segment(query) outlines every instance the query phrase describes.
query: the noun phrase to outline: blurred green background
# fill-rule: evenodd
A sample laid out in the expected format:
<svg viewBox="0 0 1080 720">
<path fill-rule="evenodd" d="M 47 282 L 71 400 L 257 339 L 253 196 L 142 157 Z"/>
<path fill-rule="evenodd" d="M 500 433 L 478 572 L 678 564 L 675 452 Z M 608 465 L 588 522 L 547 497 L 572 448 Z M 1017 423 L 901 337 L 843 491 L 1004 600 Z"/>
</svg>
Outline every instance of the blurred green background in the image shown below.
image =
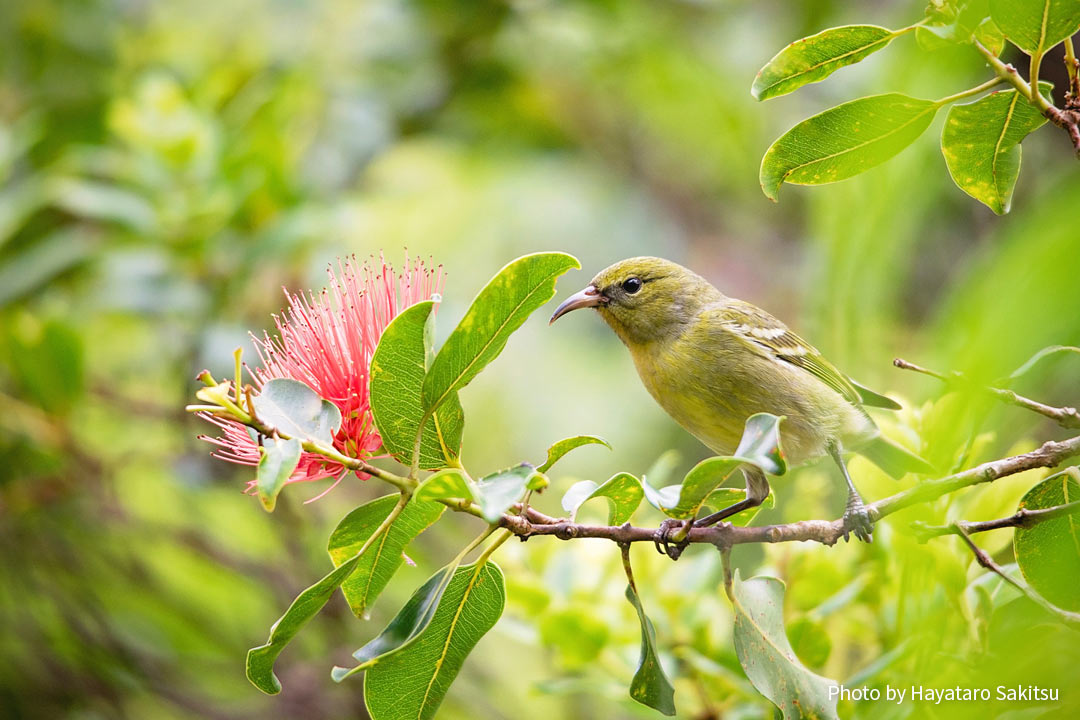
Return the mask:
<svg viewBox="0 0 1080 720">
<path fill-rule="evenodd" d="M 301 504 L 323 488 L 290 485 L 272 516 L 241 491 L 250 472 L 208 458 L 204 424 L 184 414 L 201 368 L 228 375 L 232 354 L 284 304 L 280 288 L 320 288 L 329 262 L 342 255 L 432 256 L 448 273 L 439 330 L 444 337 L 486 279 L 514 256 L 538 250 L 571 251 L 585 268 L 561 279 L 561 298 L 613 261 L 636 254 L 662 255 L 690 266 L 726 291 L 774 311 L 862 382 L 907 397 L 910 409 L 886 429 L 948 466 L 972 437 L 971 462 L 1033 445 L 1054 431 L 1021 414 L 951 397 L 936 402 L 933 381 L 891 369 L 892 356 L 997 378 L 1046 344 L 1080 344 L 1077 213 L 1080 173 L 1056 130 L 1030 138 L 1012 215 L 999 219 L 952 186 L 937 146 L 940 123 L 895 160 L 850 181 L 815 189 L 784 187 L 780 204 L 769 203 L 757 187 L 758 161 L 774 137 L 810 113 L 863 94 L 892 91 L 937 98 L 986 78 L 971 50 L 922 52 L 910 36 L 823 84 L 763 105 L 750 98 L 752 76 L 783 44 L 831 25 L 861 21 L 901 27 L 922 17 L 921 2 L 491 1 L 73 0 L 0 2 L 0 715 L 15 718 L 363 718 L 360 679 L 335 686 L 328 672 L 377 631 L 418 583 L 479 530 L 474 519 L 452 518 L 424 537 L 365 625 L 354 620 L 339 595 L 281 657 L 282 695 L 264 697 L 244 679 L 243 659 L 297 593 L 329 569 L 325 538 L 349 508 L 384 491 L 352 479 L 316 503 Z M 873 546 L 737 548 L 734 560 L 745 575 L 766 572 L 788 580 L 788 631 L 804 663 L 833 678 L 906 686 L 1038 684 L 1068 688 L 1080 660 L 1079 638 L 1002 592 L 973 602 L 971 557 L 949 537 L 921 546 L 902 533 L 912 517 L 985 519 L 1010 513 L 1036 476 L 1005 481 L 887 522 Z M 613 545 L 541 538 L 499 552 L 509 578 L 509 611 L 469 659 L 442 709 L 444 718 L 655 717 L 625 697 L 639 642 Z M 549 443 L 568 434 L 596 433 L 616 449 L 586 448 L 565 461 L 539 506 L 556 514 L 560 493 L 578 478 L 601 481 L 619 469 L 641 474 L 665 449 L 678 449 L 680 471 L 709 453 L 660 411 L 639 384 L 627 354 L 597 318 L 578 313 L 549 329 L 541 311 L 516 335 L 498 361 L 465 391 L 465 461 L 478 473 L 540 457 Z M 737 669 L 715 553 L 691 552 L 675 566 L 643 546 L 634 550 L 645 602 L 656 624 L 683 717 L 771 717 L 771 710 Z M 836 476 L 824 465 L 773 483 L 779 503 L 758 522 L 838 516 L 842 500 Z M 1058 707 L 840 705 L 843 716 L 896 717 L 1077 716 L 1080 698 L 1067 689 Z M 1080 403 L 1075 364 L 1048 362 L 1019 389 L 1059 404 Z M 856 481 L 872 499 L 897 487 L 856 462 Z M 980 541 L 1009 562 L 1009 535 L 986 534 Z"/>
</svg>

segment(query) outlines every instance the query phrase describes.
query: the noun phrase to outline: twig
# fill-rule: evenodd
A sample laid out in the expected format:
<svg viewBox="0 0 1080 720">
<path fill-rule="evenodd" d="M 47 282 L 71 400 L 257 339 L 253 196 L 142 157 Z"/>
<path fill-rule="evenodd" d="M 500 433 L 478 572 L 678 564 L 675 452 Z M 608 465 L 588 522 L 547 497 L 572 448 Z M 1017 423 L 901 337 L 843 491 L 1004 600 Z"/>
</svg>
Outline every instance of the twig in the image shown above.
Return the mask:
<svg viewBox="0 0 1080 720">
<path fill-rule="evenodd" d="M 958 535 L 970 549 L 979 565 L 996 574 L 1024 595 L 1048 611 L 1070 624 L 1080 626 L 1080 613 L 1072 612 L 1056 606 L 1026 585 L 1022 585 L 1009 576 L 987 553 L 976 545 L 965 531 L 958 525 L 954 525 L 954 533 Z"/>
<path fill-rule="evenodd" d="M 949 534 L 960 534 L 958 530 L 967 535 L 1005 528 L 1029 528 L 1046 521 L 1080 512 L 1080 500 L 1065 504 L 1036 510 L 1022 508 L 1010 516 L 988 521 L 960 521 L 947 525 L 934 526 L 919 522 L 912 524 L 916 537 L 921 541 Z"/>
<path fill-rule="evenodd" d="M 1026 409 L 1053 420 L 1062 427 L 1069 429 L 1080 429 L 1080 412 L 1074 407 L 1054 407 L 1020 395 L 1010 389 L 979 385 L 967 379 L 962 373 L 956 372 L 945 374 L 925 368 L 900 358 L 895 358 L 893 363 L 895 367 L 920 373 L 936 378 L 952 389 L 973 389 L 991 396 L 1005 403 Z"/>
</svg>

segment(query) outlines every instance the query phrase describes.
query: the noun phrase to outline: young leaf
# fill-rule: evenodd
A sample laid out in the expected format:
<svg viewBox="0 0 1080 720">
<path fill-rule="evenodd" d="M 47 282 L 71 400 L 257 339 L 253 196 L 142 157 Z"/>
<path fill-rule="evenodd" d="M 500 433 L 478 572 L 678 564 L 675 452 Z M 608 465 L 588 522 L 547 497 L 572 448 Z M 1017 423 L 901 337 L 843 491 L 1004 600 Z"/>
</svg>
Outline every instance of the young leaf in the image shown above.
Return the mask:
<svg viewBox="0 0 1080 720">
<path fill-rule="evenodd" d="M 537 472 L 532 466 L 524 463 L 516 467 L 494 473 L 478 480 L 475 489 L 484 519 L 491 523 L 495 522 L 516 502 L 521 499 L 530 480 Z"/>
<path fill-rule="evenodd" d="M 1017 528 L 1014 535 L 1014 550 L 1017 562 L 1024 577 L 1031 587 L 1054 605 L 1070 611 L 1080 611 L 1080 594 L 1076 591 L 1080 586 L 1080 516 L 1072 514 L 1039 523 L 1029 528 Z M 1032 488 L 1022 499 L 1018 507 L 1032 510 L 1052 507 L 1080 500 L 1080 486 L 1075 475 L 1069 473 L 1048 478 Z"/>
<path fill-rule="evenodd" d="M 587 435 L 580 435 L 561 440 L 550 446 L 547 452 L 547 458 L 545 462 L 537 468 L 538 472 L 545 473 L 559 460 L 569 452 L 579 447 L 590 444 L 599 444 L 604 446 L 611 450 L 611 445 L 605 440 L 597 436 Z"/>
<path fill-rule="evenodd" d="M 298 465 L 302 449 L 299 439 L 292 438 L 287 440 L 276 437 L 268 437 L 263 444 L 263 453 L 257 465 L 257 474 L 256 487 L 259 498 L 264 508 L 269 512 L 274 511 L 277 496 Z"/>
<path fill-rule="evenodd" d="M 273 671 L 274 662 L 284 648 L 306 623 L 318 613 L 345 579 L 353 572 L 361 557 L 357 555 L 343 563 L 316 583 L 299 594 L 287 610 L 273 625 L 267 643 L 249 650 L 246 663 L 246 674 L 250 682 L 266 694 L 275 694 L 281 691 L 281 684 Z M 389 516 L 394 506 L 388 506 L 382 520 Z"/>
<path fill-rule="evenodd" d="M 899 33 L 875 25 L 850 25 L 828 29 L 811 36 L 795 41 L 782 50 L 758 71 L 751 90 L 752 97 L 760 101 L 789 93 L 807 84 L 821 81 L 838 69 L 858 62 L 889 44 Z"/>
<path fill-rule="evenodd" d="M 706 500 L 723 481 L 736 469 L 745 464 L 754 465 L 768 474 L 781 475 L 786 472 L 786 462 L 781 448 L 779 427 L 783 417 L 765 413 L 757 413 L 746 420 L 742 438 L 733 456 L 716 456 L 702 461 L 687 474 L 680 485 L 661 488 L 655 491 L 649 483 L 644 484 L 645 494 L 650 503 L 673 518 L 687 519 L 695 517 Z"/>
<path fill-rule="evenodd" d="M 1080 28 L 1080 4 L 1074 0 L 990 0 L 990 15 L 1005 37 L 1029 55 L 1047 50 L 1073 34 Z"/>
<path fill-rule="evenodd" d="M 657 653 L 655 631 L 651 621 L 645 613 L 634 586 L 631 582 L 627 586 L 625 594 L 627 599 L 634 607 L 637 613 L 641 627 L 641 647 L 638 666 L 630 686 L 630 694 L 633 699 L 666 715 L 673 716 L 676 712 L 674 701 L 674 689 L 664 672 Z"/>
<path fill-rule="evenodd" d="M 1031 132 L 1047 122 L 1040 111 L 1017 91 L 1012 89 L 995 92 L 970 103 L 955 105 L 949 109 L 941 139 L 941 149 L 952 179 L 959 188 L 1000 215 L 1008 212 L 1021 163 L 1021 141 Z M 1051 89 L 1050 83 L 1040 83 L 1040 89 L 1046 95 Z"/>
<path fill-rule="evenodd" d="M 462 499 L 470 501 L 475 500 L 477 493 L 474 483 L 471 483 L 461 470 L 454 468 L 448 468 L 432 475 L 425 479 L 418 487 L 415 494 L 416 500 L 434 501 L 444 499 Z"/>
<path fill-rule="evenodd" d="M 266 382 L 259 393 L 251 399 L 258 419 L 292 438 L 317 441 L 327 445 L 331 445 L 342 420 L 340 412 L 334 404 L 320 397 L 317 393 L 304 383 L 293 379 L 277 378 Z"/>
<path fill-rule="evenodd" d="M 356 564 L 354 570 L 342 584 L 342 590 L 356 617 L 366 617 L 368 609 L 403 563 L 404 548 L 418 535 L 438 520 L 445 508 L 442 504 L 415 501 L 406 505 L 397 519 L 367 549 Z M 361 505 L 346 515 L 331 534 L 328 544 L 328 552 L 334 564 L 338 566 L 354 557 L 377 529 L 400 498 L 396 493 Z"/>
<path fill-rule="evenodd" d="M 629 520 L 634 511 L 638 508 L 644 496 L 644 491 L 641 481 L 627 473 L 617 473 L 598 487 L 596 483 L 587 480 L 576 483 L 567 491 L 562 500 L 562 506 L 573 518 L 582 504 L 591 499 L 599 497 L 606 497 L 610 504 L 608 525 L 621 525 Z"/>
<path fill-rule="evenodd" d="M 772 144 L 763 158 L 760 171 L 760 183 L 766 196 L 776 201 L 782 183 L 813 185 L 830 183 L 857 175 L 890 159 L 909 145 L 927 129 L 940 105 L 933 101 L 919 99 L 895 93 L 890 93 L 862 98 L 839 105 L 803 121 L 792 128 Z"/>
<path fill-rule="evenodd" d="M 705 500 L 702 506 L 708 506 L 715 511 L 719 511 L 745 499 L 746 491 L 742 488 L 716 488 Z M 737 526 L 747 526 L 756 516 L 762 510 L 774 508 L 775 502 L 775 493 L 771 492 L 760 505 L 747 509 L 725 519 L 725 521 Z"/>
<path fill-rule="evenodd" d="M 425 416 L 421 401 L 421 390 L 425 376 L 427 356 L 430 350 L 434 302 L 429 300 L 410 306 L 393 319 L 383 332 L 371 360 L 370 391 L 372 414 L 386 450 L 403 465 L 411 465 L 420 420 Z M 420 446 L 420 469 L 439 469 L 454 461 L 460 452 L 463 423 L 463 411 L 456 393 L 451 393 L 435 413 L 426 420 Z"/>
<path fill-rule="evenodd" d="M 412 642 L 428 627 L 457 566 L 447 566 L 442 568 L 433 575 L 415 592 L 382 632 L 355 652 L 352 656 L 359 662 L 354 668 L 334 667 L 331 674 L 334 681 L 339 682 L 350 676 L 368 668 Z"/>
<path fill-rule="evenodd" d="M 530 314 L 553 297 L 557 278 L 571 268 L 579 268 L 581 264 L 573 257 L 563 253 L 550 252 L 527 255 L 507 264 L 480 292 L 462 319 L 433 360 L 423 382 L 422 399 L 425 412 L 430 414 L 468 383 L 501 352 L 511 334 L 521 326 Z"/>
<path fill-rule="evenodd" d="M 503 574 L 496 564 L 489 562 L 480 565 L 469 565 L 458 569 L 447 586 L 427 628 L 417 637 L 397 651 L 382 657 L 366 672 L 364 686 L 365 703 L 373 720 L 426 720 L 433 717 L 470 651 L 501 616 L 505 602 L 505 590 Z"/>
<path fill-rule="evenodd" d="M 836 698 L 830 699 L 830 687 L 835 685 L 834 681 L 812 673 L 797 658 L 785 633 L 782 616 L 784 585 L 780 580 L 770 577 L 756 577 L 742 582 L 736 569 L 732 585 L 733 603 L 735 616 L 733 633 L 736 653 L 744 671 L 757 690 L 778 707 L 786 720 L 807 718 L 836 719 Z"/>
</svg>

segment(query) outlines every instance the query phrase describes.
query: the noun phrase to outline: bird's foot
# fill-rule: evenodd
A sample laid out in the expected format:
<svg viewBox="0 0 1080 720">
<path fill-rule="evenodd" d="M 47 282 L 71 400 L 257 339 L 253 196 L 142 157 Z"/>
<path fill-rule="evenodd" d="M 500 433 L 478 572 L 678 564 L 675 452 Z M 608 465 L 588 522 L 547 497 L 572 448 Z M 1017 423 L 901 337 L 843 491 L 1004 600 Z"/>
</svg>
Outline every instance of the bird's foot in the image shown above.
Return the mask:
<svg viewBox="0 0 1080 720">
<path fill-rule="evenodd" d="M 868 543 L 872 542 L 873 522 L 869 511 L 857 495 L 849 498 L 843 517 L 843 536 L 845 541 L 849 541 L 849 533 L 854 533 L 857 539 Z"/>
<path fill-rule="evenodd" d="M 665 554 L 673 560 L 678 560 L 682 553 L 689 544 L 689 532 L 693 525 L 693 520 L 683 520 L 668 518 L 662 522 L 656 533 L 656 537 L 654 541 L 658 553 Z"/>
</svg>

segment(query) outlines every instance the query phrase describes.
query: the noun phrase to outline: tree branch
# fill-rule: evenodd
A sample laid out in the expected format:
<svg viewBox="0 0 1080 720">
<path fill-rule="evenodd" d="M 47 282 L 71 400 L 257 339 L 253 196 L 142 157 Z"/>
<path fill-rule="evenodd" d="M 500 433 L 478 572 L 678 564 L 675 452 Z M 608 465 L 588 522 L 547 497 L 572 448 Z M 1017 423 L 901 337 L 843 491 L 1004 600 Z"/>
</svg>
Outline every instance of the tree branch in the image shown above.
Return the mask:
<svg viewBox="0 0 1080 720">
<path fill-rule="evenodd" d="M 893 363 L 895 367 L 924 374 L 942 381 L 949 389 L 973 389 L 996 398 L 1002 402 L 1026 409 L 1041 415 L 1054 421 L 1062 427 L 1069 429 L 1080 429 L 1080 412 L 1074 407 L 1054 407 L 1022 396 L 1009 389 L 979 385 L 972 382 L 959 372 L 941 373 L 925 368 L 900 358 L 895 358 Z"/>
<path fill-rule="evenodd" d="M 958 530 L 967 535 L 1004 528 L 1030 528 L 1042 522 L 1080 512 L 1080 500 L 1069 503 L 1048 508 L 1031 510 L 1023 507 L 1011 516 L 987 521 L 961 521 L 948 525 L 933 526 L 920 522 L 913 523 L 912 527 L 921 542 L 932 538 L 950 534 L 960 534 Z"/>
</svg>

